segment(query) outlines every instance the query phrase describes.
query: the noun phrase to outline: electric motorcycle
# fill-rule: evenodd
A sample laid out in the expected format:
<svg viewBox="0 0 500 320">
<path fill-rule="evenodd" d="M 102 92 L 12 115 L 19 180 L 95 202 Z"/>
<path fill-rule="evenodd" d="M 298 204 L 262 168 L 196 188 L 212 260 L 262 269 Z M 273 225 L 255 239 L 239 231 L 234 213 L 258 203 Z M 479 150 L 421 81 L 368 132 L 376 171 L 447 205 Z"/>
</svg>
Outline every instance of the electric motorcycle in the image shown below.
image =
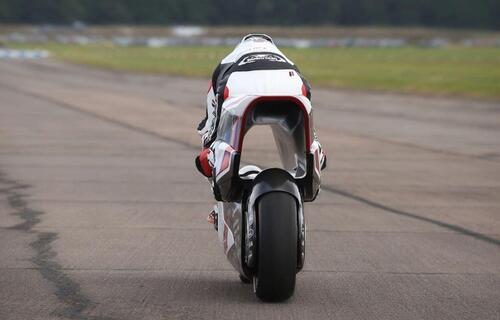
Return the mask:
<svg viewBox="0 0 500 320">
<path fill-rule="evenodd" d="M 295 287 L 296 275 L 303 267 L 305 259 L 306 228 L 303 203 L 313 201 L 319 193 L 321 169 L 320 159 L 321 147 L 314 134 L 310 100 L 302 94 L 299 86 L 298 95 L 249 94 L 230 96 L 224 101 L 218 126 L 218 133 L 213 148 L 215 162 L 213 170 L 212 186 L 217 203 L 217 220 L 215 225 L 226 256 L 235 269 L 239 272 L 241 281 L 253 284 L 254 292 L 263 301 L 282 301 L 292 297 Z M 270 168 L 263 170 L 255 165 L 244 165 L 240 163 L 245 135 L 255 125 L 267 125 L 271 127 L 276 145 L 282 164 L 282 168 Z"/>
</svg>

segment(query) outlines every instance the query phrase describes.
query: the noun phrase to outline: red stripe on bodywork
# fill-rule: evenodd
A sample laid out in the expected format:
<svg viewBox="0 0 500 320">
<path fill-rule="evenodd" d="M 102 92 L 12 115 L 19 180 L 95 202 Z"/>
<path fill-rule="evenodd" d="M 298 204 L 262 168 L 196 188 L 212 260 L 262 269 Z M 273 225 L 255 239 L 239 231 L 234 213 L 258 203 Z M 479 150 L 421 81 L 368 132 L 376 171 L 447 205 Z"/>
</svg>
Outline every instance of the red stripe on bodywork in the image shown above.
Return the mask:
<svg viewBox="0 0 500 320">
<path fill-rule="evenodd" d="M 302 84 L 302 89 L 301 87 L 302 91 L 302 95 L 306 97 L 307 97 L 307 89 L 305 85 L 306 84 Z"/>
</svg>

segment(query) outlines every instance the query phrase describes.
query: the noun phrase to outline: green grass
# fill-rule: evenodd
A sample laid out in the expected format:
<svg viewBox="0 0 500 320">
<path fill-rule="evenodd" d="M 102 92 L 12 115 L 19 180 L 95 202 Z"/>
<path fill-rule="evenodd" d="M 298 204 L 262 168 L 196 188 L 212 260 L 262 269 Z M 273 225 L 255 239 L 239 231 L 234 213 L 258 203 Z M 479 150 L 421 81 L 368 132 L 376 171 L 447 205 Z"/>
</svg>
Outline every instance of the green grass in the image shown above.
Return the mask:
<svg viewBox="0 0 500 320">
<path fill-rule="evenodd" d="M 405 47 L 403 48 L 336 48 L 286 49 L 282 50 L 300 67 L 302 72 L 310 81 L 313 87 L 320 86 L 328 86 L 342 88 L 437 95 L 453 95 L 473 97 L 500 99 L 500 48 L 469 48 L 457 47 L 432 49 Z M 48 50 L 56 57 L 66 61 L 110 69 L 161 74 L 168 74 L 199 77 L 208 77 L 216 65 L 231 49 L 226 47 L 171 47 L 167 48 L 119 47 L 108 45 L 91 45 L 87 46 L 48 44 L 41 47 Z"/>
</svg>

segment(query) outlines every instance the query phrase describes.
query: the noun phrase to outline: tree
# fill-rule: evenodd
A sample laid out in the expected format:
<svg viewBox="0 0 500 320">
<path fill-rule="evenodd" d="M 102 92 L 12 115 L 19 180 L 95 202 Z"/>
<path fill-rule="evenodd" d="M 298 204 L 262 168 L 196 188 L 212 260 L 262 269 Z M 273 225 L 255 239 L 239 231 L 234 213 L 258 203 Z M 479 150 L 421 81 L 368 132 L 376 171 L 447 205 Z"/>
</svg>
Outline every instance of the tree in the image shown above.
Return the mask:
<svg viewBox="0 0 500 320">
<path fill-rule="evenodd" d="M 251 2 L 244 0 L 158 0 L 0 0 L 0 23 L 40 23 L 67 24 L 77 19 L 96 24 L 130 23 L 135 24 L 201 24 L 224 25 L 321 25 L 327 24 L 346 25 L 411 25 L 500 29 L 500 1 L 496 0 L 371 0 L 255 0 Z"/>
</svg>

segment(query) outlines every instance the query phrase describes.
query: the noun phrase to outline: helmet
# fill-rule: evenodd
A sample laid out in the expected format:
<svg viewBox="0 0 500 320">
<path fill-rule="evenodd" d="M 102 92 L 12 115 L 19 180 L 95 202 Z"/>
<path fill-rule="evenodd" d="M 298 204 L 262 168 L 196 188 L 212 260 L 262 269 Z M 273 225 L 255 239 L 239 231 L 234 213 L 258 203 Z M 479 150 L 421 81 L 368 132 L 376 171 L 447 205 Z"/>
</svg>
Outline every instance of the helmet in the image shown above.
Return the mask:
<svg viewBox="0 0 500 320">
<path fill-rule="evenodd" d="M 274 44 L 274 43 L 271 37 L 265 34 L 249 34 L 245 36 L 244 36 L 241 42 L 244 42 L 248 40 L 253 39 L 259 41 L 256 39 L 261 39 L 265 40 Z"/>
</svg>

